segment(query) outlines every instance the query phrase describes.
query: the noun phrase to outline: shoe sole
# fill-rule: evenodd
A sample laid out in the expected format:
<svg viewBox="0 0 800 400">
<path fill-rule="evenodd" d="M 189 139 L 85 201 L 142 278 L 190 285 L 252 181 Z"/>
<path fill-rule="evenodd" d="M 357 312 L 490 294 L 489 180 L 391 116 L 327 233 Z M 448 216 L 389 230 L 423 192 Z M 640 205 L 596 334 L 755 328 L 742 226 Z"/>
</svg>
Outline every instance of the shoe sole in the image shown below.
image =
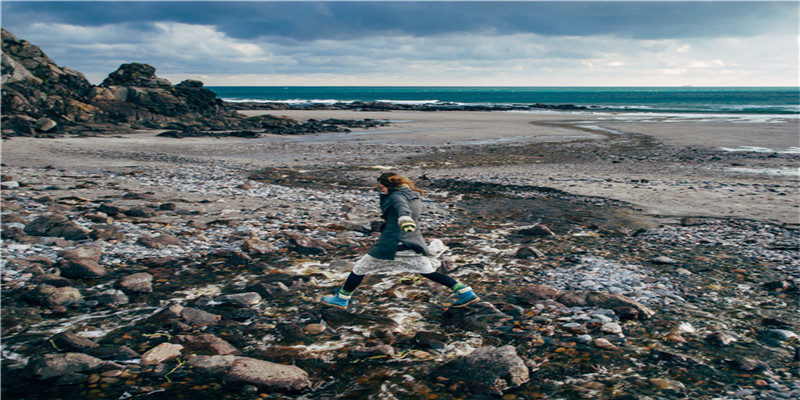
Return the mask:
<svg viewBox="0 0 800 400">
<path fill-rule="evenodd" d="M 480 300 L 481 299 L 477 297 L 465 303 L 457 305 L 454 304 L 450 306 L 454 308 L 459 308 L 464 307 Z"/>
</svg>

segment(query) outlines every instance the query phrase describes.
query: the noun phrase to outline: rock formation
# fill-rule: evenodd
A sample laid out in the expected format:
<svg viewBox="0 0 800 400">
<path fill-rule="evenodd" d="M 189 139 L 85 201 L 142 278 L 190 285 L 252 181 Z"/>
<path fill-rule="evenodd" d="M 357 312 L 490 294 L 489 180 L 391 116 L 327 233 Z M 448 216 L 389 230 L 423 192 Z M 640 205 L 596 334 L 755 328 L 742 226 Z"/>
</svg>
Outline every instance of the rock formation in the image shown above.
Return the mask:
<svg viewBox="0 0 800 400">
<path fill-rule="evenodd" d="M 140 128 L 191 130 L 200 132 L 214 130 L 236 130 L 245 118 L 229 108 L 199 81 L 187 80 L 175 85 L 155 75 L 155 68 L 149 65 L 134 63 L 123 64 L 98 86 L 94 86 L 79 72 L 59 66 L 38 47 L 2 29 L 2 110 L 3 136 L 53 136 L 66 133 L 89 134 Z"/>
</svg>

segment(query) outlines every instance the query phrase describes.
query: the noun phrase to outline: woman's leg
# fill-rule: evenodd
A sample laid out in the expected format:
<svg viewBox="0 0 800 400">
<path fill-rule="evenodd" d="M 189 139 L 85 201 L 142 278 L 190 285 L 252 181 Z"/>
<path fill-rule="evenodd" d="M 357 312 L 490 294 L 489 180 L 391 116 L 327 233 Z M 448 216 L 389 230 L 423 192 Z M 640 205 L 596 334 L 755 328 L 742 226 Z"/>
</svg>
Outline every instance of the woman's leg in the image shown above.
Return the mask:
<svg viewBox="0 0 800 400">
<path fill-rule="evenodd" d="M 337 307 L 337 308 L 346 309 L 353 292 L 360 284 L 363 281 L 364 275 L 358 275 L 352 272 L 351 271 L 342 288 L 336 291 L 336 293 L 332 296 L 326 296 L 321 299 L 323 303 Z"/>
<path fill-rule="evenodd" d="M 426 278 L 438 283 L 448 288 L 456 295 L 457 299 L 455 303 L 451 306 L 458 307 L 462 307 L 479 300 L 478 296 L 473 291 L 470 287 L 458 282 L 452 278 L 444 274 L 437 272 L 426 274 L 421 274 Z"/>
<path fill-rule="evenodd" d="M 457 284 L 457 281 L 450 277 L 444 274 L 437 272 L 426 274 L 422 274 L 422 276 L 435 282 L 450 288 Z"/>
<path fill-rule="evenodd" d="M 360 285 L 363 280 L 365 275 L 358 275 L 352 272 L 351 272 L 345 282 L 340 292 L 345 292 L 346 295 L 349 295 Z"/>
</svg>

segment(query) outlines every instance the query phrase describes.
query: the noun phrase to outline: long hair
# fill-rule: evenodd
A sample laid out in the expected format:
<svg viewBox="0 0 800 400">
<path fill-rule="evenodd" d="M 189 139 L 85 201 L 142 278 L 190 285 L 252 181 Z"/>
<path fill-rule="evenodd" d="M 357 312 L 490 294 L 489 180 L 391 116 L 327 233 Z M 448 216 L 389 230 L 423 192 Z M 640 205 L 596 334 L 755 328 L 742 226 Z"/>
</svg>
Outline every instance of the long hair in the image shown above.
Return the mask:
<svg viewBox="0 0 800 400">
<path fill-rule="evenodd" d="M 406 177 L 392 172 L 387 172 L 380 175 L 377 179 L 380 184 L 388 188 L 395 188 L 403 185 L 407 185 L 409 187 L 413 190 L 423 195 L 426 193 L 423 190 L 416 187 L 413 181 Z"/>
</svg>

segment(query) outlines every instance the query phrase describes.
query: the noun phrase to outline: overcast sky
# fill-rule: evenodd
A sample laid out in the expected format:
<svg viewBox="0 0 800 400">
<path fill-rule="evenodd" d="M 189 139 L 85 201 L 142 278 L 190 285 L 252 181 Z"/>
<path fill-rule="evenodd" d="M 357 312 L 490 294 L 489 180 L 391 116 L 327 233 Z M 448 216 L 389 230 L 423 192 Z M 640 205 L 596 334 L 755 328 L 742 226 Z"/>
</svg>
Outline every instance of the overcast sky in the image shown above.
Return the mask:
<svg viewBox="0 0 800 400">
<path fill-rule="evenodd" d="M 136 62 L 154 65 L 159 76 L 176 83 L 186 79 L 198 79 L 210 86 L 370 85 L 583 86 L 799 86 L 800 2 L 610 2 L 600 1 L 578 2 L 381 2 L 189 2 L 175 1 L 148 2 L 2 1 L 2 26 L 18 37 L 41 47 L 56 63 L 81 71 L 96 85 L 123 63 Z"/>
</svg>

